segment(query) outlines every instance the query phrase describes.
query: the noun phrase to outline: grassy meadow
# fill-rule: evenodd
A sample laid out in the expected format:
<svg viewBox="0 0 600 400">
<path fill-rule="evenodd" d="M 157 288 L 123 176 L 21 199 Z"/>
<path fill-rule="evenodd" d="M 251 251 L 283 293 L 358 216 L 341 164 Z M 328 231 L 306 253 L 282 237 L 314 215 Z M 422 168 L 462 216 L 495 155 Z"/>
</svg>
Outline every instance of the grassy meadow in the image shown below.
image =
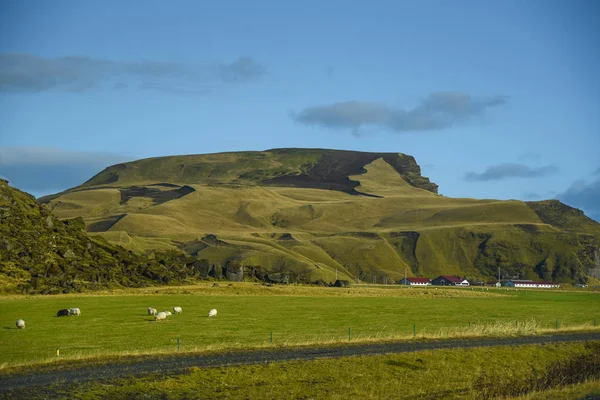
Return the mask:
<svg viewBox="0 0 600 400">
<path fill-rule="evenodd" d="M 595 292 L 489 290 L 383 287 L 324 288 L 301 286 L 266 286 L 249 283 L 237 283 L 212 287 L 208 284 L 186 287 L 149 289 L 97 294 L 44 296 L 5 296 L 0 299 L 1 315 L 0 343 L 4 343 L 0 358 L 1 368 L 57 361 L 56 348 L 60 348 L 60 359 L 78 359 L 141 354 L 163 354 L 177 352 L 177 337 L 181 342 L 181 351 L 189 352 L 272 346 L 311 345 L 348 342 L 348 328 L 353 342 L 399 339 L 413 340 L 413 329 L 416 324 L 418 338 L 522 335 L 556 331 L 556 319 L 560 320 L 558 331 L 600 329 L 600 296 Z M 183 314 L 168 317 L 166 321 L 156 322 L 146 313 L 147 306 L 170 311 L 174 305 L 183 307 Z M 83 314 L 79 317 L 55 317 L 58 309 L 78 306 Z M 26 330 L 16 330 L 15 321 L 20 318 L 26 320 Z M 207 318 L 208 311 L 214 307 L 218 310 L 217 318 Z M 598 329 L 593 326 L 594 318 L 598 319 Z M 274 340 L 270 344 L 270 332 Z"/>
<path fill-rule="evenodd" d="M 533 345 L 513 347 L 441 350 L 399 354 L 271 363 L 258 365 L 215 368 L 192 368 L 189 372 L 167 376 L 160 374 L 139 378 L 129 378 L 87 383 L 75 386 L 58 385 L 27 394 L 55 398 L 101 399 L 123 398 L 134 399 L 143 398 L 180 399 L 194 398 L 229 399 L 289 398 L 348 399 L 489 399 L 495 396 L 485 388 L 490 376 L 501 385 L 511 381 L 520 382 L 529 378 L 534 367 L 538 376 L 543 376 L 548 367 L 583 354 L 590 354 L 590 348 L 579 344 Z M 539 390 L 523 395 L 517 399 L 573 399 L 600 392 L 600 381 L 590 380 L 586 382 L 567 385 L 549 385 L 548 390 Z"/>
</svg>

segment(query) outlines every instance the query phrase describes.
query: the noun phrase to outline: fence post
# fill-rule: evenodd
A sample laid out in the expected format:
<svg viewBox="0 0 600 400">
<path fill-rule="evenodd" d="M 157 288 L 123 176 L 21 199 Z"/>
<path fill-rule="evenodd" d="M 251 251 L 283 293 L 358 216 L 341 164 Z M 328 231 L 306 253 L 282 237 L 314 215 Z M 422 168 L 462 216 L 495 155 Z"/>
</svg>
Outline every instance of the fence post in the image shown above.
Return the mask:
<svg viewBox="0 0 600 400">
<path fill-rule="evenodd" d="M 351 338 L 351 329 L 349 326 L 348 331 L 348 339 L 350 342 Z"/>
<path fill-rule="evenodd" d="M 57 359 L 58 357 L 59 359 L 60 353 L 60 351 L 58 347 L 56 350 Z"/>
<path fill-rule="evenodd" d="M 274 343 L 273 342 L 273 334 L 274 333 L 270 332 L 270 344 Z"/>
<path fill-rule="evenodd" d="M 180 351 L 180 337 L 178 337 L 177 340 L 177 349 L 179 353 Z"/>
</svg>

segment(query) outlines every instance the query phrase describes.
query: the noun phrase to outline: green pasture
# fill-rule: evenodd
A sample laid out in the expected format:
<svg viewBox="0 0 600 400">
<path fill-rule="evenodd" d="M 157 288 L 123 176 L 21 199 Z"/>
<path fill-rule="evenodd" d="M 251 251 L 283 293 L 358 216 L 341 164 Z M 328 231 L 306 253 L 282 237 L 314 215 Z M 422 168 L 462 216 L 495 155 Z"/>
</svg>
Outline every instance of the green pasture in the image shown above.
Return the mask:
<svg viewBox="0 0 600 400">
<path fill-rule="evenodd" d="M 468 333 L 469 325 L 501 324 L 503 329 L 496 334 L 534 333 L 544 329 L 555 331 L 557 318 L 560 330 L 575 329 L 593 329 L 596 317 L 600 328 L 600 295 L 592 292 L 500 291 L 499 295 L 491 296 L 492 289 L 479 295 L 477 291 L 454 289 L 364 289 L 364 296 L 360 289 L 314 289 L 296 295 L 293 288 L 278 289 L 277 294 L 252 292 L 249 285 L 238 288 L 223 288 L 212 293 L 208 291 L 168 294 L 160 292 L 151 294 L 135 293 L 112 295 L 80 295 L 13 297 L 0 299 L 0 342 L 3 346 L 0 355 L 0 364 L 4 367 L 55 360 L 57 347 L 61 358 L 72 359 L 100 356 L 176 352 L 179 337 L 182 351 L 222 350 L 232 348 L 329 343 L 337 341 L 347 342 L 350 327 L 350 341 L 366 340 L 413 339 L 415 324 L 418 337 L 437 337 L 446 329 L 458 329 Z M 156 322 L 147 313 L 147 306 L 160 310 L 172 310 L 172 306 L 181 306 L 184 313 L 168 317 L 166 321 Z M 83 314 L 79 317 L 55 317 L 58 309 L 78 306 Z M 26 320 L 26 330 L 16 330 L 15 321 L 20 318 Z M 518 332 L 533 320 L 538 324 L 534 331 Z M 217 318 L 207 318 L 208 311 L 214 307 L 218 310 Z"/>
</svg>

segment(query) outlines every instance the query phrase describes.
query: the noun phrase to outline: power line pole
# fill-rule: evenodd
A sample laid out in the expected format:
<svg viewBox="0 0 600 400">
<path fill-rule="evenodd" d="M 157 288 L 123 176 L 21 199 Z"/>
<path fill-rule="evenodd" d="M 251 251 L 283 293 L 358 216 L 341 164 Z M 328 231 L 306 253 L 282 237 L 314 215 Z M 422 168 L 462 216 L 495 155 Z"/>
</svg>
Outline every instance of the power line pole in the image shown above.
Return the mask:
<svg viewBox="0 0 600 400">
<path fill-rule="evenodd" d="M 498 290 L 500 290 L 500 285 L 501 287 L 500 280 L 501 280 L 500 275 L 500 267 L 498 267 Z"/>
</svg>

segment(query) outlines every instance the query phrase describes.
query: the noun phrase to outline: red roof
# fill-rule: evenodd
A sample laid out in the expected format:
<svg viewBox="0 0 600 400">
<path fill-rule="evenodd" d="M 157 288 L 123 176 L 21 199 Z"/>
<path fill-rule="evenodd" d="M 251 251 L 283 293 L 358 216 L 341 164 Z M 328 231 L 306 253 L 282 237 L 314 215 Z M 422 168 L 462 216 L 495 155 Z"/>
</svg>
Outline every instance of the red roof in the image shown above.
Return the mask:
<svg viewBox="0 0 600 400">
<path fill-rule="evenodd" d="M 421 278 L 413 277 L 410 277 L 406 278 L 406 280 L 412 283 L 427 283 L 431 282 L 431 279 L 429 278 Z"/>
</svg>

